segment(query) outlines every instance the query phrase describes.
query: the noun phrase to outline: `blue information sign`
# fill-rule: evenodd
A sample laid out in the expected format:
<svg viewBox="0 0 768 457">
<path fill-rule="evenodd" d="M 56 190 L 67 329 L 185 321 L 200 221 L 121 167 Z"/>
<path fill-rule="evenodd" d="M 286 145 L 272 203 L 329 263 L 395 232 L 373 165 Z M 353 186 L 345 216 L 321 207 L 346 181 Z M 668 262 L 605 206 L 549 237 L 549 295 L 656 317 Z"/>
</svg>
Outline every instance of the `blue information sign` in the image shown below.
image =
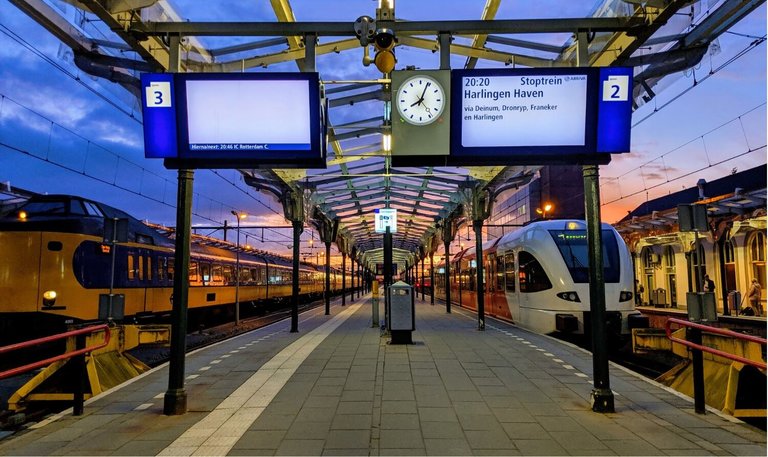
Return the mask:
<svg viewBox="0 0 768 457">
<path fill-rule="evenodd" d="M 179 73 L 175 74 L 142 74 L 142 101 L 144 117 L 145 156 L 149 158 L 164 158 L 168 168 L 256 168 L 261 167 L 284 168 L 297 167 L 304 168 L 325 168 L 325 144 L 324 111 L 321 106 L 318 73 Z"/>
<path fill-rule="evenodd" d="M 611 67 L 610 68 L 502 69 L 456 70 L 451 72 L 451 149 L 446 165 L 496 165 L 525 164 L 538 165 L 572 163 L 608 163 L 611 153 L 629 152 L 632 108 L 632 68 Z"/>
</svg>

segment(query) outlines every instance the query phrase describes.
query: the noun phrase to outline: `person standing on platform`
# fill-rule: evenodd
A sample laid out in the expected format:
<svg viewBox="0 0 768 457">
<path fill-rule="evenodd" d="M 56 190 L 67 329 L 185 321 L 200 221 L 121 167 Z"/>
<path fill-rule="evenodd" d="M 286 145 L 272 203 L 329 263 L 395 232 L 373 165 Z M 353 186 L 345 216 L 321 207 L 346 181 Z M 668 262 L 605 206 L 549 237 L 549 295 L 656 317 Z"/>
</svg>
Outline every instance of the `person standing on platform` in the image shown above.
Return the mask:
<svg viewBox="0 0 768 457">
<path fill-rule="evenodd" d="M 642 299 L 642 295 L 644 292 L 644 288 L 640 281 L 636 279 L 635 282 L 635 298 L 636 306 L 640 306 L 643 304 Z"/>
<path fill-rule="evenodd" d="M 709 292 L 714 293 L 715 291 L 715 285 L 714 281 L 709 278 L 708 274 L 705 274 L 703 282 L 703 291 L 705 292 Z"/>
<path fill-rule="evenodd" d="M 755 313 L 755 316 L 763 316 L 763 311 L 762 306 L 760 302 L 761 296 L 761 287 L 759 283 L 756 278 L 753 278 L 748 293 L 748 297 L 751 307 Z"/>
</svg>

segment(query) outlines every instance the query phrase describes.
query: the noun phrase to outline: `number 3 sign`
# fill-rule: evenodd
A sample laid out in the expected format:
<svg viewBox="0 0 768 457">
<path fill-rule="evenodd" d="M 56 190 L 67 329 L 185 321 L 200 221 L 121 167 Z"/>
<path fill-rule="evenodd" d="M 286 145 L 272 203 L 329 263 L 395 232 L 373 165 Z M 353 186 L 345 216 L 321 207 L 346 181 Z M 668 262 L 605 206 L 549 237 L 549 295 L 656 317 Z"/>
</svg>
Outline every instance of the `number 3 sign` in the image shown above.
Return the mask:
<svg viewBox="0 0 768 457">
<path fill-rule="evenodd" d="M 149 86 L 145 88 L 146 94 L 146 102 L 148 108 L 163 107 L 171 107 L 171 87 L 170 82 L 151 82 Z"/>
</svg>

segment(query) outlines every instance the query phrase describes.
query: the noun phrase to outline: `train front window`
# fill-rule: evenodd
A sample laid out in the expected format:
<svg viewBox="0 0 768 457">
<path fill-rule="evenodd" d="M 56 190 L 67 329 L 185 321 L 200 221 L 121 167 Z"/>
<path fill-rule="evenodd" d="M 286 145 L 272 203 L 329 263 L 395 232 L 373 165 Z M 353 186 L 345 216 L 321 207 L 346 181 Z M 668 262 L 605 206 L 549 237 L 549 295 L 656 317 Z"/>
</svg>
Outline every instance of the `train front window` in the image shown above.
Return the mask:
<svg viewBox="0 0 768 457">
<path fill-rule="evenodd" d="M 73 214 L 80 215 L 84 215 L 86 214 L 86 210 L 81 201 L 77 200 L 71 200 L 70 203 L 70 213 Z"/>
<path fill-rule="evenodd" d="M 83 203 L 89 216 L 93 216 L 104 217 L 104 215 L 100 209 L 94 204 L 90 202 L 86 201 L 83 202 Z"/>
<path fill-rule="evenodd" d="M 36 216 L 62 215 L 67 213 L 67 209 L 63 201 L 47 201 L 45 202 L 30 202 L 22 206 L 20 209 L 27 213 L 28 217 Z"/>
<path fill-rule="evenodd" d="M 585 230 L 549 230 L 552 237 L 575 283 L 589 283 L 589 278 L 588 270 L 589 268 L 587 234 Z M 602 252 L 604 272 L 604 279 L 606 283 L 618 283 L 620 278 L 620 269 L 618 243 L 612 230 L 602 230 Z"/>
</svg>

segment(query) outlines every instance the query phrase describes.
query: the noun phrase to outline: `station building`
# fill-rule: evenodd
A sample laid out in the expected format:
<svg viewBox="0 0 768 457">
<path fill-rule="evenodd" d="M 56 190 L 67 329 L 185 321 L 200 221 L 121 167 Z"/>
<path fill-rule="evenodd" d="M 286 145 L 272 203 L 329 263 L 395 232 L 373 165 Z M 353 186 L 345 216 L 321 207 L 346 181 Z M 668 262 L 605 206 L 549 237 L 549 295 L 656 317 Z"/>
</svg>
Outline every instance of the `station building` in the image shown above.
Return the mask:
<svg viewBox="0 0 768 457">
<path fill-rule="evenodd" d="M 641 305 L 686 309 L 686 292 L 697 290 L 697 284 L 702 284 L 705 273 L 714 281 L 718 313 L 735 315 L 749 306 L 748 293 L 752 279 L 757 279 L 761 287 L 760 301 L 764 311 L 766 300 L 766 164 L 707 182 L 701 178 L 695 186 L 643 203 L 614 225 L 630 249 L 641 296 Z M 684 204 L 705 204 L 707 208 L 709 231 L 698 233 L 700 244 L 696 253 L 695 232 L 679 232 L 677 207 Z"/>
<path fill-rule="evenodd" d="M 497 238 L 508 232 L 514 230 L 515 225 L 523 225 L 534 220 L 542 218 L 562 218 L 585 219 L 583 168 L 579 165 L 554 165 L 542 167 L 530 182 L 516 190 L 503 193 L 496 204 L 488 222 L 487 233 L 489 239 Z M 547 214 L 540 214 L 535 210 L 544 208 L 547 203 L 554 205 L 552 211 Z"/>
</svg>

